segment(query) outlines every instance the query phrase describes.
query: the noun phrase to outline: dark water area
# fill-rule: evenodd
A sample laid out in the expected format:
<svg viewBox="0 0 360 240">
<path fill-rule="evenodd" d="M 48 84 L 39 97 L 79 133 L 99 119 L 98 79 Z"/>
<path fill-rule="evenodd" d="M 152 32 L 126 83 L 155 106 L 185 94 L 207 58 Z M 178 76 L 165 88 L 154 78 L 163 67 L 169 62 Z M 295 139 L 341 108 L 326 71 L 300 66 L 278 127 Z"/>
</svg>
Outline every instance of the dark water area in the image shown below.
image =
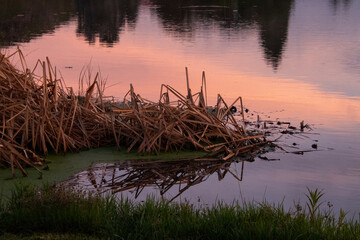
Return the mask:
<svg viewBox="0 0 360 240">
<path fill-rule="evenodd" d="M 121 99 L 132 83 L 137 93 L 148 99 L 157 100 L 162 82 L 184 93 L 186 88 L 184 66 L 189 68 L 191 86 L 195 91 L 200 87 L 202 70 L 206 72 L 209 104 L 214 104 L 218 93 L 231 102 L 241 95 L 248 111 L 247 120 L 256 122 L 258 114 L 262 124 L 265 120 L 290 122 L 298 129 L 301 121 L 309 124 L 312 130 L 305 134 L 282 134 L 279 129 L 274 136 L 281 136 L 278 144 L 290 151 L 298 151 L 304 154 L 290 154 L 283 151 L 269 152 L 251 162 L 240 160 L 210 174 L 181 193 L 176 199 L 186 199 L 204 204 L 211 204 L 219 200 L 230 202 L 241 199 L 261 201 L 264 197 L 270 201 L 280 202 L 285 197 L 285 206 L 293 206 L 293 200 L 305 201 L 306 187 L 324 189 L 325 199 L 332 202 L 337 209 L 341 208 L 359 213 L 360 204 L 360 1 L 350 0 L 280 0 L 276 1 L 266 0 L 191 0 L 177 1 L 161 0 L 115 1 L 76 0 L 44 1 L 0 0 L 0 51 L 11 54 L 19 45 L 26 56 L 29 66 L 34 66 L 38 58 L 43 59 L 48 56 L 60 72 L 69 87 L 77 88 L 80 71 L 91 62 L 94 72 L 100 69 L 103 77 L 107 79 L 107 95 Z M 108 172 L 115 171 L 118 176 L 134 169 L 131 164 L 116 163 L 107 165 L 95 165 L 92 171 L 96 181 L 100 181 L 102 175 L 109 182 Z M 156 179 L 137 196 L 141 200 L 148 194 L 160 195 L 162 185 Z M 83 186 L 94 186 L 89 179 L 88 170 L 78 175 Z M 178 188 L 183 185 L 178 182 L 164 195 L 170 199 L 179 194 Z M 195 173 L 194 180 L 202 174 L 205 167 L 201 166 L 197 171 L 187 169 L 181 174 Z M 131 198 L 135 198 L 136 190 L 121 191 Z M 167 179 L 161 171 L 162 167 L 155 165 L 154 169 Z M 219 179 L 219 172 L 225 174 Z M 14 58 L 15 65 L 20 63 Z"/>
<path fill-rule="evenodd" d="M 0 47 L 5 47 L 9 45 L 14 45 L 14 43 L 27 42 L 34 38 L 39 37 L 43 34 L 50 33 L 54 31 L 56 27 L 62 24 L 66 24 L 75 13 L 74 11 L 75 3 L 68 1 L 46 1 L 38 0 L 32 1 L 14 0 L 0 1 Z"/>
</svg>

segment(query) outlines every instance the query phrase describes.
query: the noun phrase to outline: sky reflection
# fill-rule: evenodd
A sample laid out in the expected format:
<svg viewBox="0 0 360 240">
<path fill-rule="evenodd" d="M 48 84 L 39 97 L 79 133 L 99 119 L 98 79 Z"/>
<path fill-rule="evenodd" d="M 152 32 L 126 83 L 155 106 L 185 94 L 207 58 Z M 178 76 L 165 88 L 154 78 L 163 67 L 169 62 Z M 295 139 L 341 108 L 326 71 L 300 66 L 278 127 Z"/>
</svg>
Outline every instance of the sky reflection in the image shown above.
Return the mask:
<svg viewBox="0 0 360 240">
<path fill-rule="evenodd" d="M 10 43 L 20 45 L 27 58 L 29 66 L 34 66 L 38 58 L 43 59 L 48 56 L 61 72 L 68 86 L 77 89 L 79 73 L 83 67 L 90 63 L 94 72 L 100 70 L 103 77 L 107 78 L 107 95 L 122 98 L 132 82 L 136 92 L 151 100 L 158 100 L 161 83 L 168 84 L 184 93 L 186 89 L 185 66 L 189 68 L 191 89 L 195 92 L 200 89 L 202 71 L 206 72 L 209 102 L 214 105 L 218 92 L 228 101 L 242 95 L 246 107 L 256 115 L 290 121 L 297 127 L 302 120 L 314 126 L 314 137 L 322 147 L 335 149 L 302 155 L 280 156 L 281 160 L 276 162 L 257 161 L 245 165 L 244 181 L 235 184 L 231 178 L 225 178 L 220 182 L 210 177 L 208 181 L 188 190 L 183 197 L 198 195 L 203 200 L 213 201 L 219 196 L 230 201 L 242 195 L 259 200 L 265 195 L 271 200 L 281 201 L 284 195 L 291 200 L 300 199 L 307 186 L 325 188 L 329 196 L 338 206 L 356 209 L 360 200 L 358 180 L 360 176 L 360 46 L 360 1 L 341 0 L 297 1 L 252 1 L 248 0 L 230 1 L 211 1 L 206 5 L 194 0 L 178 1 L 153 0 L 131 1 L 120 1 L 109 0 L 102 6 L 96 1 L 85 1 L 79 0 L 63 6 L 61 1 L 41 18 L 36 18 L 32 26 L 30 22 L 17 20 L 27 5 L 8 12 L 0 11 L 0 37 L 1 51 L 14 52 L 15 48 Z M 36 15 L 37 11 L 33 9 L 24 17 Z M 48 25 L 42 26 L 39 22 L 47 21 Z M 66 17 L 57 17 L 64 11 Z M 25 22 L 27 27 L 17 27 Z M 0 0 L 9 5 L 11 1 Z M 14 34 L 15 27 L 20 34 Z M 25 4 L 18 0 L 15 4 Z M 10 33 L 10 38 L 3 37 Z M 208 191 L 210 185 L 213 191 Z"/>
<path fill-rule="evenodd" d="M 313 75 L 321 77 L 314 79 L 306 74 L 306 70 L 319 60 L 313 58 L 323 58 L 323 50 L 319 49 L 318 54 L 314 53 L 316 47 L 312 47 L 313 53 L 302 53 L 296 56 L 302 58 L 303 74 L 299 76 L 295 73 L 301 69 L 294 69 L 295 74 L 288 74 L 290 70 L 285 69 L 275 74 L 263 64 L 258 64 L 262 53 L 258 50 L 256 31 L 248 32 L 245 39 L 239 42 L 243 45 L 241 49 L 235 47 L 235 40 L 227 39 L 225 44 L 221 34 L 215 34 L 206 38 L 201 38 L 192 44 L 174 41 L 172 37 L 164 35 L 162 28 L 158 28 L 158 19 L 154 17 L 148 7 L 144 6 L 140 8 L 141 15 L 138 20 L 136 31 L 125 31 L 121 38 L 121 42 L 110 49 L 103 48 L 99 41 L 90 46 L 82 43 L 82 39 L 74 38 L 73 34 L 77 27 L 77 22 L 70 22 L 68 26 L 59 28 L 54 34 L 45 35 L 41 38 L 33 40 L 32 45 L 24 45 L 23 49 L 28 55 L 29 65 L 33 66 L 38 57 L 43 59 L 52 52 L 51 60 L 57 65 L 68 85 L 77 89 L 79 71 L 90 62 L 94 71 L 100 69 L 103 76 L 107 78 L 107 94 L 121 98 L 127 91 L 131 82 L 134 86 L 136 91 L 145 97 L 154 100 L 158 98 L 161 83 L 169 84 L 177 89 L 185 91 L 185 76 L 184 67 L 189 66 L 191 86 L 195 91 L 200 87 L 201 73 L 205 69 L 208 83 L 209 103 L 214 104 L 217 93 L 221 93 L 226 99 L 234 99 L 240 95 L 247 101 L 261 101 L 269 107 L 275 103 L 280 109 L 285 108 L 303 118 L 308 118 L 329 124 L 335 124 L 332 118 L 353 122 L 360 118 L 358 95 L 354 98 L 339 90 L 323 91 L 331 84 L 340 84 L 335 77 L 346 73 L 340 71 L 334 75 L 335 68 L 329 70 L 330 74 L 311 69 Z M 351 91 L 359 85 L 356 78 L 343 85 Z M 219 52 L 221 45 L 227 46 Z M 294 64 L 301 62 L 296 59 Z M 65 46 L 60 48 L 54 46 Z M 64 68 L 68 66 L 73 68 Z"/>
</svg>

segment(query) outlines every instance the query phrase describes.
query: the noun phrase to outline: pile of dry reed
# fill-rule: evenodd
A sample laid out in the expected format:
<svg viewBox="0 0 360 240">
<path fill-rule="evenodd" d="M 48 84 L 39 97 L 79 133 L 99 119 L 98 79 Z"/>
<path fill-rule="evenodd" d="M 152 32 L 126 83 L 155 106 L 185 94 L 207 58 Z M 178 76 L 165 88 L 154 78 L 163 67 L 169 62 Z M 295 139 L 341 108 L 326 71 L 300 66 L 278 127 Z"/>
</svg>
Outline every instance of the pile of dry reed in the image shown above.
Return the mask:
<svg viewBox="0 0 360 240">
<path fill-rule="evenodd" d="M 96 147 L 112 142 L 110 129 L 111 123 L 109 118 L 98 113 L 96 107 L 91 100 L 89 94 L 82 98 L 76 97 L 71 89 L 65 88 L 61 80 L 57 78 L 56 72 L 52 67 L 48 59 L 45 63 L 39 61 L 33 72 L 26 67 L 22 53 L 18 51 L 23 68 L 22 72 L 16 69 L 4 55 L 0 55 L 0 92 L 1 96 L 0 105 L 0 166 L 10 165 L 14 176 L 16 166 L 26 176 L 26 172 L 23 167 L 27 165 L 33 166 L 41 164 L 44 160 L 34 153 L 47 154 L 50 150 L 56 153 Z M 35 75 L 35 69 L 40 70 L 43 75 L 39 76 Z"/>
<path fill-rule="evenodd" d="M 132 87 L 126 95 L 122 106 L 118 110 L 116 104 L 112 111 L 114 127 L 114 136 L 118 146 L 127 145 L 129 152 L 135 145 L 139 152 L 157 152 L 172 150 L 179 150 L 188 147 L 209 152 L 208 157 L 212 156 L 217 157 L 221 156 L 222 160 L 227 160 L 232 157 L 249 151 L 265 143 L 262 139 L 263 135 L 249 136 L 245 129 L 245 123 L 241 127 L 234 117 L 232 111 L 230 111 L 235 103 L 240 102 L 243 123 L 244 119 L 242 108 L 242 102 L 240 97 L 229 107 L 219 94 L 217 105 L 213 108 L 206 107 L 204 84 L 199 93 L 192 95 L 190 88 L 186 97 L 168 85 L 162 85 L 159 102 L 153 102 L 144 99 L 135 93 Z M 170 101 L 171 94 L 175 99 L 175 101 Z"/>
<path fill-rule="evenodd" d="M 186 97 L 168 85 L 162 85 L 159 102 L 153 102 L 142 98 L 135 93 L 132 86 L 121 104 L 110 98 L 106 98 L 103 93 L 104 85 L 97 74 L 94 80 L 89 83 L 85 91 L 76 95 L 72 88 L 66 88 L 64 81 L 57 77 L 56 68 L 52 67 L 48 58 L 43 62 L 39 61 L 32 71 L 28 69 L 23 54 L 19 49 L 16 53 L 19 57 L 22 70 L 16 69 L 9 61 L 9 56 L 0 55 L 0 167 L 10 165 L 14 176 L 16 167 L 26 176 L 25 166 L 33 166 L 40 165 L 44 161 L 37 154 L 46 154 L 50 151 L 57 153 L 98 147 L 107 145 L 126 146 L 129 151 L 135 148 L 139 152 L 158 152 L 172 150 L 180 150 L 184 148 L 199 149 L 209 152 L 209 156 L 227 160 L 234 156 L 254 150 L 266 142 L 262 135 L 251 136 L 246 132 L 241 97 L 229 107 L 219 94 L 217 105 L 213 108 L 206 107 L 206 81 L 203 73 L 203 86 L 199 93 L 192 95 L 189 87 Z M 241 104 L 242 126 L 238 124 L 230 110 L 237 101 Z M 170 97 L 176 97 L 175 101 L 170 102 Z"/>
</svg>

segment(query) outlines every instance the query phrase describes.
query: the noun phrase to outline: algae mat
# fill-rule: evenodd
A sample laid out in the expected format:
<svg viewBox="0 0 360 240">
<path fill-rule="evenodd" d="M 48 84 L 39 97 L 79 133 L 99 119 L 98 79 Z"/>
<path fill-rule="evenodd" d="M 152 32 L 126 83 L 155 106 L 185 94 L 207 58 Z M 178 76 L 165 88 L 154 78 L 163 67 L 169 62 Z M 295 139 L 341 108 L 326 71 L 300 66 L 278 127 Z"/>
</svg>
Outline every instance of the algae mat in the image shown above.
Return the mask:
<svg viewBox="0 0 360 240">
<path fill-rule="evenodd" d="M 17 172 L 17 179 L 12 179 L 11 169 L 0 169 L 0 192 L 5 196 L 9 196 L 9 194 L 16 184 L 30 184 L 38 186 L 45 184 L 51 184 L 57 182 L 63 181 L 69 178 L 73 175 L 86 169 L 96 163 L 113 163 L 121 161 L 144 159 L 154 159 L 168 161 L 182 159 L 191 159 L 203 156 L 206 153 L 198 151 L 185 151 L 169 153 L 162 153 L 158 155 L 153 155 L 133 153 L 128 153 L 124 150 L 119 151 L 114 147 L 102 147 L 104 148 L 93 149 L 77 153 L 57 154 L 59 155 L 49 154 L 45 159 L 49 162 L 43 166 L 41 180 L 39 172 L 32 168 L 26 169 L 28 173 L 28 177 L 22 177 L 20 171 Z"/>
</svg>

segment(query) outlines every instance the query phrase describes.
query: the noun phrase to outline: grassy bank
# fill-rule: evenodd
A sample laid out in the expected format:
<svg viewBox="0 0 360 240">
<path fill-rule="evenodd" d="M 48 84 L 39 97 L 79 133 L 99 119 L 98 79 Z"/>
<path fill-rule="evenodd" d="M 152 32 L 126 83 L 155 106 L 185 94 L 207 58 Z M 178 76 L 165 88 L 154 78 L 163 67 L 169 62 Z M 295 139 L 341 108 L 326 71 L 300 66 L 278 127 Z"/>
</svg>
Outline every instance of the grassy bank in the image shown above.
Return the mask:
<svg viewBox="0 0 360 240">
<path fill-rule="evenodd" d="M 40 189 L 31 186 L 19 187 L 13 191 L 11 198 L 1 204 L 0 213 L 0 238 L 7 239 L 18 239 L 22 238 L 35 239 L 360 239 L 360 226 L 358 221 L 345 221 L 343 214 L 336 218 L 328 212 L 321 213 L 316 210 L 321 196 L 319 193 L 309 191 L 309 202 L 302 209 L 299 205 L 292 211 L 286 211 L 281 204 L 276 206 L 265 202 L 261 203 L 236 203 L 231 205 L 219 204 L 210 208 L 199 209 L 189 204 L 183 204 L 171 203 L 149 199 L 142 203 L 134 203 L 124 199 L 104 198 L 93 195 L 89 196 L 82 193 L 47 187 Z"/>
</svg>

